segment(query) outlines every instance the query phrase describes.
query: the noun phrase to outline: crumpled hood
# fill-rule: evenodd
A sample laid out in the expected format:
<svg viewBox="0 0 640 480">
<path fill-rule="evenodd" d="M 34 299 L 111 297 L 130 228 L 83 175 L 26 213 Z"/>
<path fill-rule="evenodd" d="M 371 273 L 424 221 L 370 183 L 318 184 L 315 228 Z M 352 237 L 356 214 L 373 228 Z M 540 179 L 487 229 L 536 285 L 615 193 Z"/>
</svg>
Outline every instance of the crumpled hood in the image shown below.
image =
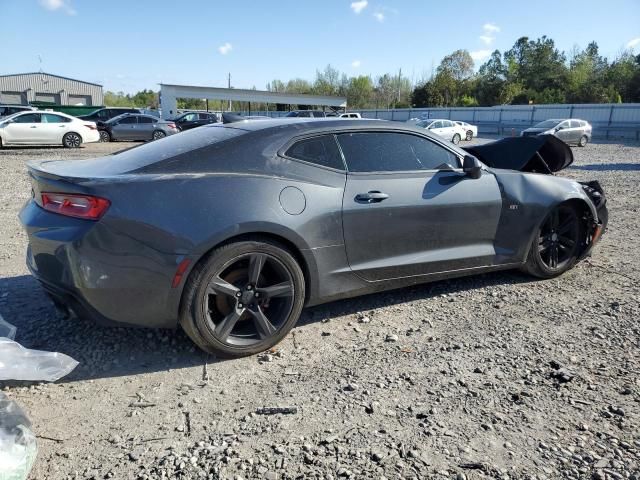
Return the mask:
<svg viewBox="0 0 640 480">
<path fill-rule="evenodd" d="M 560 171 L 572 164 L 574 159 L 571 149 L 566 143 L 551 134 L 525 137 L 509 137 L 478 146 L 467 147 L 463 149 L 474 156 L 490 167 L 523 171 L 523 172 L 550 173 Z"/>
</svg>

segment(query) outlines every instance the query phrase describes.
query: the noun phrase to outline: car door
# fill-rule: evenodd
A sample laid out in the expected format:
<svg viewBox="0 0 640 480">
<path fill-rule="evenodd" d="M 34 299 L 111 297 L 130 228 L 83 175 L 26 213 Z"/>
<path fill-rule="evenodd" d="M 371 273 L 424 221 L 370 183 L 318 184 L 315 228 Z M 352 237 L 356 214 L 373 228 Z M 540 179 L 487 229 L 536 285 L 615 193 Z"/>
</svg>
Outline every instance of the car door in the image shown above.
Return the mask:
<svg viewBox="0 0 640 480">
<path fill-rule="evenodd" d="M 445 134 L 442 121 L 434 121 L 428 128 L 428 130 L 437 135 L 441 136 L 445 136 Z"/>
<path fill-rule="evenodd" d="M 138 119 L 137 130 L 138 139 L 147 141 L 152 139 L 153 133 L 155 129 L 156 119 L 150 116 L 137 116 Z"/>
<path fill-rule="evenodd" d="M 55 144 L 61 143 L 64 135 L 69 129 L 69 124 L 71 123 L 71 119 L 56 114 L 48 113 L 41 113 L 41 123 L 40 127 L 43 137 L 46 139 L 46 143 Z"/>
<path fill-rule="evenodd" d="M 135 139 L 136 132 L 135 127 L 137 124 L 137 120 L 135 116 L 128 116 L 124 117 L 112 126 L 112 138 L 119 140 L 125 140 L 129 141 Z"/>
<path fill-rule="evenodd" d="M 443 128 L 443 136 L 448 139 L 451 139 L 456 132 L 456 129 L 452 121 L 447 120 L 443 120 L 442 122 Z"/>
<path fill-rule="evenodd" d="M 569 134 L 568 132 L 569 143 L 576 144 L 578 143 L 582 135 L 582 129 L 580 121 L 576 120 L 570 120 L 569 123 L 570 123 Z"/>
<path fill-rule="evenodd" d="M 188 130 L 197 127 L 198 115 L 197 113 L 188 113 L 179 120 L 178 124 L 181 130 Z"/>
<path fill-rule="evenodd" d="M 557 125 L 555 128 L 556 131 L 555 136 L 562 140 L 566 143 L 570 143 L 571 134 L 570 129 L 570 123 L 567 119 Z"/>
<path fill-rule="evenodd" d="M 3 133 L 6 143 L 39 144 L 44 142 L 45 137 L 41 129 L 41 113 L 27 113 L 12 118 L 10 123 L 5 123 L 3 129 Z"/>
<path fill-rule="evenodd" d="M 501 193 L 494 176 L 485 170 L 479 179 L 473 179 L 461 172 L 459 155 L 443 145 L 425 137 L 400 132 L 359 132 L 337 134 L 348 170 L 343 203 L 343 227 L 346 252 L 351 269 L 364 280 L 373 281 L 429 274 L 492 265 L 495 259 L 494 239 L 502 207 Z"/>
</svg>

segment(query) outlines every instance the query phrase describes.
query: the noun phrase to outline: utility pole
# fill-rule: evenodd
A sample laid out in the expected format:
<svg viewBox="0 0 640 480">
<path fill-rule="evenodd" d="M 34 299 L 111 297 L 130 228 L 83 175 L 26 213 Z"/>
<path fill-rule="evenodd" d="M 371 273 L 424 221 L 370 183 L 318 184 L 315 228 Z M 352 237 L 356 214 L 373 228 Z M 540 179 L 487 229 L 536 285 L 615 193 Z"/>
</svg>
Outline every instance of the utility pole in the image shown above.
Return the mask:
<svg viewBox="0 0 640 480">
<path fill-rule="evenodd" d="M 402 74 L 401 71 L 401 67 L 399 70 L 398 81 L 398 86 L 397 99 L 396 106 L 399 102 L 400 104 L 401 92 L 401 78 Z"/>
<path fill-rule="evenodd" d="M 229 71 L 228 76 L 228 88 L 230 91 L 231 87 L 231 75 Z M 231 99 L 229 99 L 228 104 L 228 111 L 231 111 L 232 107 L 232 103 Z"/>
</svg>

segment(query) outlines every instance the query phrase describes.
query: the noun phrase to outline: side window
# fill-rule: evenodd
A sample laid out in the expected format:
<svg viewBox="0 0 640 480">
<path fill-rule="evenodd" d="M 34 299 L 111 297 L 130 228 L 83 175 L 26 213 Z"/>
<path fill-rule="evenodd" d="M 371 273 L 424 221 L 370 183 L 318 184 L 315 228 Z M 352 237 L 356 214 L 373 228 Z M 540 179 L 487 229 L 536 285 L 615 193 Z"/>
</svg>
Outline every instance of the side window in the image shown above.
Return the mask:
<svg viewBox="0 0 640 480">
<path fill-rule="evenodd" d="M 118 122 L 121 124 L 136 124 L 137 122 L 137 118 L 134 116 L 127 116 L 129 117 L 124 117 L 123 119 Z"/>
<path fill-rule="evenodd" d="M 577 120 L 571 120 L 570 123 L 570 127 L 573 128 L 577 128 L 581 127 L 581 122 Z"/>
<path fill-rule="evenodd" d="M 138 118 L 138 123 L 145 124 L 150 124 L 155 123 L 154 119 L 150 117 L 145 116 L 141 116 L 139 117 Z"/>
<path fill-rule="evenodd" d="M 184 122 L 188 122 L 195 121 L 198 119 L 198 114 L 194 113 L 191 113 L 184 116 L 182 121 Z"/>
<path fill-rule="evenodd" d="M 443 127 L 447 128 L 452 127 L 453 127 L 453 123 L 452 122 L 447 120 L 443 120 L 442 123 L 443 123 Z"/>
<path fill-rule="evenodd" d="M 342 170 L 344 170 L 344 166 L 341 155 L 336 143 L 335 138 L 331 135 L 324 135 L 307 139 L 301 140 L 292 145 L 285 153 L 286 156 L 326 167 Z"/>
<path fill-rule="evenodd" d="M 208 121 L 210 119 L 210 115 L 206 113 L 200 113 L 199 115 L 198 113 L 199 120 L 203 120 Z"/>
<path fill-rule="evenodd" d="M 343 152 L 349 172 L 376 172 L 425 170 L 459 168 L 459 162 L 456 155 L 437 144 L 421 137 L 409 134 L 385 132 L 386 133 L 347 133 L 338 135 L 338 140 Z"/>
<path fill-rule="evenodd" d="M 559 124 L 557 128 L 561 129 L 560 130 L 564 129 L 569 128 L 569 121 L 564 121 Z"/>
<path fill-rule="evenodd" d="M 440 121 L 435 121 L 430 127 L 431 129 L 442 128 L 443 126 L 442 122 Z"/>
<path fill-rule="evenodd" d="M 100 119 L 103 120 L 107 120 L 113 116 L 117 115 L 116 114 L 116 112 L 112 113 L 114 114 L 112 115 L 110 110 L 102 110 L 98 111 L 96 116 Z"/>
<path fill-rule="evenodd" d="M 27 114 L 21 115 L 15 118 L 14 121 L 16 123 L 40 123 L 40 114 L 38 113 L 33 113 L 31 114 Z"/>
<path fill-rule="evenodd" d="M 50 114 L 46 113 L 45 114 L 41 114 L 41 122 L 44 123 L 67 123 L 71 121 L 71 119 L 54 114 Z"/>
<path fill-rule="evenodd" d="M 317 117 L 324 118 L 325 116 L 323 112 L 312 112 L 312 116 L 315 117 Z"/>
</svg>

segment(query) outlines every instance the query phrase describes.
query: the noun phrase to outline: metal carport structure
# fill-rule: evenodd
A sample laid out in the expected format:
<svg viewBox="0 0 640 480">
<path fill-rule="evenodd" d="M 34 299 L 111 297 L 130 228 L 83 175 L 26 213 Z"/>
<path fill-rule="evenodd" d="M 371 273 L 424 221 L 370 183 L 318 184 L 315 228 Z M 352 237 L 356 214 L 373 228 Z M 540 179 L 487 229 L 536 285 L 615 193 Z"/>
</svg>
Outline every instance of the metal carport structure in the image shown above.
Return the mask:
<svg viewBox="0 0 640 480">
<path fill-rule="evenodd" d="M 247 89 L 223 88 L 168 84 L 162 83 L 160 91 L 160 103 L 163 119 L 170 119 L 177 114 L 177 98 L 188 98 L 229 101 L 240 101 L 277 104 L 292 105 L 308 105 L 346 108 L 347 102 L 345 97 L 275 92 Z"/>
</svg>

